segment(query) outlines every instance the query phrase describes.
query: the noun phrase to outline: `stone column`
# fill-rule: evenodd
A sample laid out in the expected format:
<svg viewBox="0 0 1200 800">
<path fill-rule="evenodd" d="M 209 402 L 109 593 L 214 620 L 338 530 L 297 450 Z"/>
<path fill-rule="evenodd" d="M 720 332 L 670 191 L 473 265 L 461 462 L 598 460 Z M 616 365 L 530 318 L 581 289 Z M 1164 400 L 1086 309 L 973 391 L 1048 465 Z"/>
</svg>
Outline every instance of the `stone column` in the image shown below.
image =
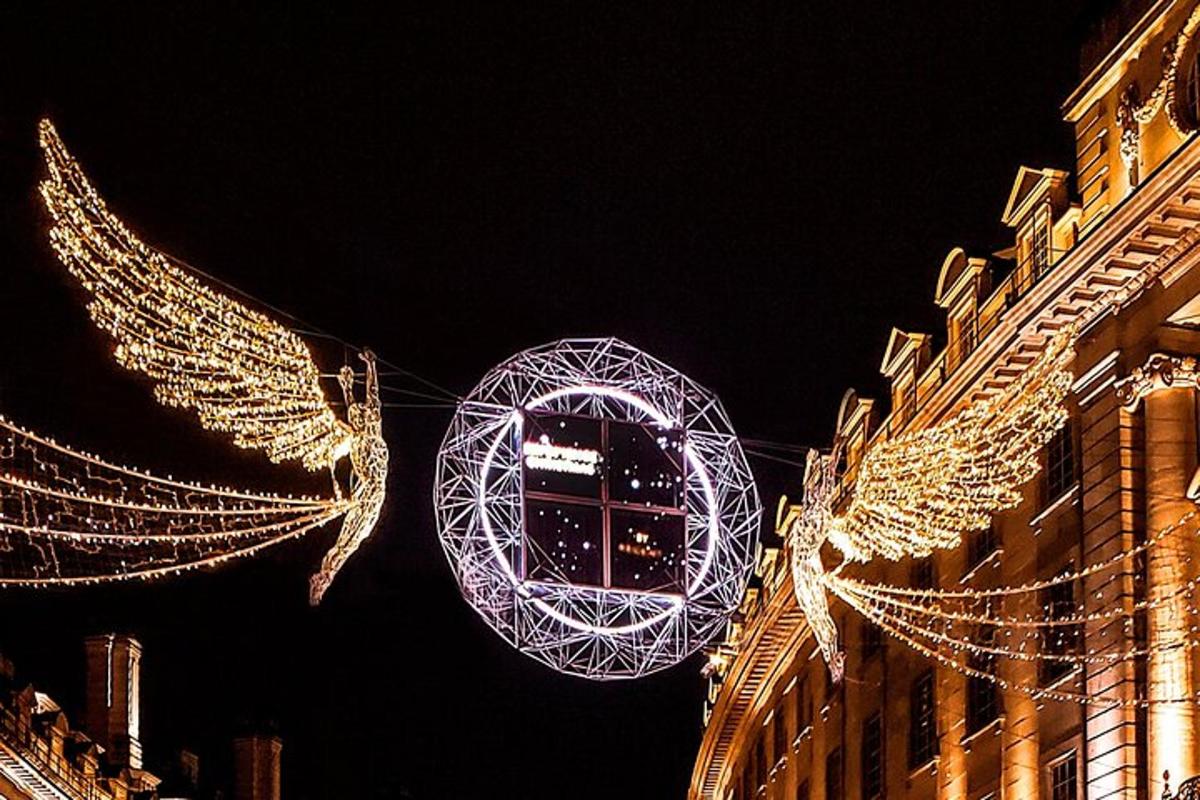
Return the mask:
<svg viewBox="0 0 1200 800">
<path fill-rule="evenodd" d="M 1149 538 L 1172 526 L 1197 506 L 1185 496 L 1196 465 L 1196 424 L 1195 389 L 1189 388 L 1167 388 L 1151 392 L 1145 398 L 1146 531 Z M 1153 704 L 1148 711 L 1148 761 L 1149 797 L 1158 799 L 1162 795 L 1164 770 L 1170 770 L 1172 786 L 1177 788 L 1181 780 L 1200 775 L 1200 751 L 1197 746 L 1197 706 L 1193 703 Z M 1195 525 L 1190 523 L 1147 551 L 1147 598 L 1153 601 L 1177 593 L 1196 573 L 1194 559 L 1197 551 Z M 1148 693 L 1152 700 L 1192 695 L 1197 689 L 1195 663 L 1190 649 L 1178 649 L 1152 654 L 1148 660 Z M 1149 646 L 1177 641 L 1187 636 L 1193 621 L 1187 596 L 1180 596 L 1149 610 L 1147 617 Z"/>
</svg>

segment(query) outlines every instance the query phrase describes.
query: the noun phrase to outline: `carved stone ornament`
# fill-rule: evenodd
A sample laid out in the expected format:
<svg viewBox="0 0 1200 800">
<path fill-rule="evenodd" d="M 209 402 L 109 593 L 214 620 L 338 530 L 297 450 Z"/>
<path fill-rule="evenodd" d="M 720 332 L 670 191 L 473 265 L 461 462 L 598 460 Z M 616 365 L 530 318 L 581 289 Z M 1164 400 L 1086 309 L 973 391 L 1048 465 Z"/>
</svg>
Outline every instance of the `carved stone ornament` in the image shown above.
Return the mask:
<svg viewBox="0 0 1200 800">
<path fill-rule="evenodd" d="M 1140 125 L 1137 118 L 1140 105 L 1139 93 L 1136 81 L 1129 84 L 1121 94 L 1116 111 L 1116 120 L 1120 129 L 1120 137 L 1119 150 L 1120 156 L 1127 169 L 1132 170 L 1139 161 Z"/>
<path fill-rule="evenodd" d="M 1116 119 L 1121 131 L 1120 144 L 1120 155 L 1127 168 L 1132 169 L 1138 160 L 1139 125 L 1149 124 L 1164 107 L 1170 126 L 1181 135 L 1186 135 L 1197 128 L 1197 123 L 1182 105 L 1184 101 L 1181 93 L 1177 91 L 1180 65 L 1200 25 L 1200 6 L 1198 4 L 1180 30 L 1163 44 L 1161 77 L 1145 101 L 1141 101 L 1140 92 L 1135 79 L 1121 93 L 1116 112 Z"/>
<path fill-rule="evenodd" d="M 1115 387 L 1118 400 L 1127 411 L 1133 412 L 1143 398 L 1156 391 L 1172 388 L 1200 388 L 1200 373 L 1196 356 L 1178 356 L 1161 353 L 1155 353 L 1149 357 L 1143 366 L 1136 368 L 1125 378 L 1118 382 Z"/>
</svg>

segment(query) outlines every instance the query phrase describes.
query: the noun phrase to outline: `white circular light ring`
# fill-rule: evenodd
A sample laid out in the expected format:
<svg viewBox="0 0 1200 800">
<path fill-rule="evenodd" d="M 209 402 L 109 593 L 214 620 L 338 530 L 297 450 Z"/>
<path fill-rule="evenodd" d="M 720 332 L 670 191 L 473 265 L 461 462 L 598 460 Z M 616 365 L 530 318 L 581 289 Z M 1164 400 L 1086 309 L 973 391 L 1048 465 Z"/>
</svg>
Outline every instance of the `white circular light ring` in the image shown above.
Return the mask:
<svg viewBox="0 0 1200 800">
<path fill-rule="evenodd" d="M 516 648 L 562 672 L 600 679 L 637 677 L 671 666 L 699 649 L 721 630 L 741 600 L 753 563 L 762 508 L 743 451 L 717 398 L 679 372 L 617 339 L 565 340 L 522 352 L 491 371 L 459 406 L 438 454 L 435 501 L 441 540 L 463 595 L 488 624 Z M 522 446 L 525 413 L 530 411 L 567 414 L 656 426 L 683 433 L 686 591 L 682 596 L 591 586 L 523 581 L 519 569 L 524 533 Z"/>
</svg>

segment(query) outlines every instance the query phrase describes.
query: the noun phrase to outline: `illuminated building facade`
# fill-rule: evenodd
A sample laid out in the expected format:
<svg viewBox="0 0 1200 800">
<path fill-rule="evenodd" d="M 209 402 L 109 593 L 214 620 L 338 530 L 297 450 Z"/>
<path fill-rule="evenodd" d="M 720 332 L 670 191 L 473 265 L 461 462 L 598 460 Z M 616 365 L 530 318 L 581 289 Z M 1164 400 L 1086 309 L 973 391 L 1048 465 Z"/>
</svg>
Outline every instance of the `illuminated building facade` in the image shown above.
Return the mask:
<svg viewBox="0 0 1200 800">
<path fill-rule="evenodd" d="M 246 735 L 234 740 L 234 778 L 232 795 L 201 788 L 197 756 L 185 750 L 161 775 L 143 769 L 140 731 L 141 644 L 128 635 L 107 634 L 86 639 L 86 687 L 81 727 L 73 727 L 60 705 L 30 684 L 17 681 L 12 663 L 0 655 L 0 800 L 194 800 L 229 797 L 233 800 L 280 800 L 280 760 L 282 745 L 277 736 Z"/>
<path fill-rule="evenodd" d="M 871 444 L 940 422 L 981 394 L 1009 384 L 1033 358 L 1028 343 L 1087 318 L 1076 344 L 1070 423 L 1043 449 L 1040 474 L 1023 489 L 1021 505 L 934 557 L 848 567 L 845 574 L 883 583 L 952 591 L 987 590 L 1048 579 L 1128 552 L 1196 509 L 1200 367 L 1189 357 L 1200 355 L 1200 32 L 1200 6 L 1193 0 L 1122 2 L 1099 22 L 1084 55 L 1086 76 L 1062 107 L 1077 142 L 1073 174 L 1053 168 L 1019 168 L 1001 218 L 1014 233 L 1013 247 L 988 256 L 952 248 L 937 275 L 933 301 L 946 312 L 946 330 L 938 336 L 893 330 L 880 369 L 891 384 L 889 403 L 847 394 L 835 424 L 845 448 L 837 491 L 844 500 L 853 490 L 857 467 Z M 966 671 L 920 655 L 838 601 L 832 607 L 846 653 L 845 680 L 833 684 L 796 602 L 786 553 L 767 549 L 725 642 L 711 651 L 705 729 L 688 796 L 694 800 L 934 798 L 941 800 L 1110 798 L 1156 800 L 1200 774 L 1200 705 L 1152 701 L 1200 692 L 1200 648 L 1166 646 L 1200 631 L 1192 588 L 1200 572 L 1200 551 L 1193 523 L 1115 568 L 1024 595 L 1028 616 L 1044 621 L 1104 613 L 1087 622 L 1040 628 L 1029 648 L 1051 659 L 990 658 L 978 651 L 942 652 Z M 1125 705 L 1062 702 L 1036 697 L 1041 688 L 1125 701 Z M 982 647 L 1009 634 L 982 627 L 970 635 Z M 963 673 L 994 674 L 999 683 Z M 1103 657 L 1141 651 L 1137 658 Z"/>
</svg>

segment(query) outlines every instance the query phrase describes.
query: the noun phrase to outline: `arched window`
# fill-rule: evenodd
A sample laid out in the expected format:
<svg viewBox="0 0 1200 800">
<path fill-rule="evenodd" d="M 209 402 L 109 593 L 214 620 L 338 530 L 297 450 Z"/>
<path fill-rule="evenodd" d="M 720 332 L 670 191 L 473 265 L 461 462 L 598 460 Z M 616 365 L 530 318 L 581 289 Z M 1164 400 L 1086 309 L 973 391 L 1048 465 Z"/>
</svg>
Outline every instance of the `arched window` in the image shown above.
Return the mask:
<svg viewBox="0 0 1200 800">
<path fill-rule="evenodd" d="M 1200 126 L 1200 48 L 1193 46 L 1187 52 L 1185 58 L 1185 70 L 1183 74 L 1183 95 L 1181 99 L 1183 104 L 1179 116 L 1189 129 L 1193 130 Z"/>
</svg>

